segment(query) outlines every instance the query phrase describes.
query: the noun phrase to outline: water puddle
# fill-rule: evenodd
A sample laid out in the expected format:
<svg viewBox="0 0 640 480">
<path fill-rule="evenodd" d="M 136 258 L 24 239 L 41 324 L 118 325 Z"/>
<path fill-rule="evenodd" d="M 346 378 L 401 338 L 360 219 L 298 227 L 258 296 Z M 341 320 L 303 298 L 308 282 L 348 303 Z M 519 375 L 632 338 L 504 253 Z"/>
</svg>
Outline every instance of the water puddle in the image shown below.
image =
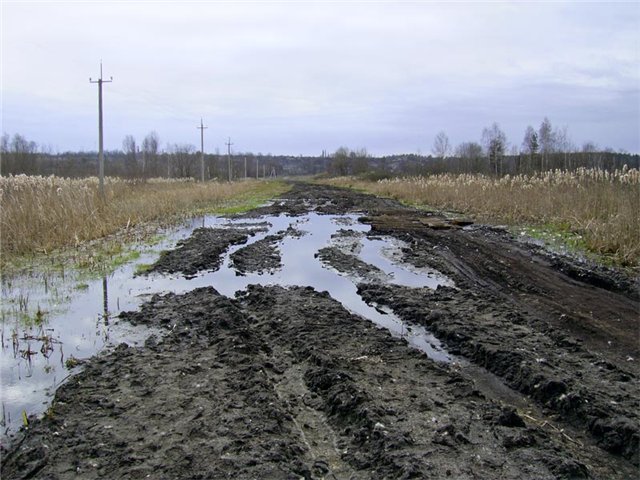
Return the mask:
<svg viewBox="0 0 640 480">
<path fill-rule="evenodd" d="M 361 260 L 380 269 L 390 282 L 415 288 L 435 288 L 439 285 L 452 285 L 448 279 L 433 271 L 417 270 L 399 262 L 399 252 L 403 245 L 399 241 L 381 237 L 370 238 L 365 235 L 371 227 L 358 223 L 356 215 L 336 216 L 311 213 L 300 217 L 280 216 L 235 220 L 211 216 L 198 219 L 171 234 L 153 251 L 143 251 L 137 262 L 119 268 L 112 274 L 101 279 L 79 281 L 77 276 L 70 274 L 45 279 L 30 277 L 3 279 L 2 342 L 0 371 L 3 433 L 14 432 L 21 424 L 22 411 L 30 414 L 44 412 L 54 391 L 70 373 L 74 358 L 87 358 L 105 348 L 125 341 L 132 344 L 142 341 L 150 334 L 149 329 L 114 321 L 119 311 L 136 309 L 153 294 L 170 292 L 183 293 L 199 287 L 212 286 L 222 294 L 231 297 L 251 284 L 291 286 L 310 286 L 319 291 L 326 291 L 347 309 L 373 322 L 438 361 L 449 362 L 453 359 L 429 332 L 418 326 L 407 326 L 391 310 L 364 302 L 357 292 L 357 282 L 364 280 L 356 276 L 339 273 L 315 257 L 319 249 L 336 244 L 335 236 L 352 235 L 355 254 Z M 202 273 L 190 279 L 177 275 L 135 276 L 136 265 L 154 263 L 160 250 L 172 248 L 178 240 L 188 237 L 193 229 L 203 227 L 264 228 L 245 244 L 232 246 L 227 252 L 219 271 Z M 285 236 L 278 244 L 282 259 L 282 268 L 267 273 L 239 275 L 231 264 L 230 256 L 238 250 L 266 237 L 290 228 L 300 234 Z"/>
<path fill-rule="evenodd" d="M 262 218 L 259 222 L 267 221 L 272 226 L 268 231 L 251 237 L 246 244 L 231 247 L 218 271 L 205 273 L 188 280 L 179 275 L 169 276 L 149 275 L 149 282 L 155 285 L 154 291 L 182 293 L 199 287 L 212 286 L 222 294 L 231 297 L 251 284 L 291 286 L 309 286 L 319 291 L 326 291 L 350 311 L 372 321 L 377 325 L 387 329 L 396 336 L 405 338 L 409 344 L 423 351 L 434 360 L 448 362 L 452 359 L 444 350 L 437 339 L 420 326 L 409 327 L 390 310 L 366 304 L 357 292 L 357 277 L 342 275 L 321 263 L 315 255 L 318 250 L 332 244 L 332 236 L 340 229 L 347 229 L 356 233 L 366 233 L 370 226 L 357 223 L 357 216 L 336 216 L 311 213 L 301 217 L 282 216 Z M 424 287 L 435 288 L 439 285 L 451 285 L 450 280 L 434 272 L 418 272 L 405 265 L 392 262 L 388 256 L 389 252 L 400 251 L 401 245 L 388 239 L 378 238 L 371 240 L 360 235 L 359 240 L 362 244 L 358 258 L 380 269 L 396 284 L 417 288 Z M 231 263 L 230 258 L 233 253 L 269 235 L 285 230 L 290 227 L 303 234 L 295 237 L 287 236 L 279 244 L 283 267 L 273 272 L 238 275 Z M 204 223 L 208 226 L 239 226 L 233 220 L 213 218 Z M 242 226 L 254 226 L 242 219 Z"/>
<path fill-rule="evenodd" d="M 156 250 L 142 249 L 136 263 L 130 263 L 101 278 L 86 278 L 86 273 L 75 270 L 53 269 L 29 272 L 20 276 L 1 277 L 0 385 L 1 416 L 0 421 L 0 443 L 10 433 L 15 432 L 23 423 L 22 414 L 38 414 L 45 411 L 54 392 L 74 370 L 77 360 L 90 357 L 105 348 L 124 342 L 133 345 L 143 342 L 153 331 L 146 327 L 135 327 L 125 322 L 118 322 L 114 320 L 122 310 L 135 310 L 148 298 L 145 293 L 152 293 L 143 279 L 134 276 L 137 264 L 155 262 L 160 250 L 173 247 L 177 241 L 190 235 L 199 222 L 189 222 L 156 246 Z"/>
<path fill-rule="evenodd" d="M 364 239 L 362 247 L 358 257 L 367 263 L 374 265 L 382 270 L 391 277 L 391 283 L 416 288 L 425 287 L 436 288 L 440 285 L 447 286 L 453 286 L 452 282 L 435 270 L 419 269 L 407 264 L 400 263 L 402 248 L 407 245 L 399 240 L 380 237 L 369 237 Z"/>
</svg>

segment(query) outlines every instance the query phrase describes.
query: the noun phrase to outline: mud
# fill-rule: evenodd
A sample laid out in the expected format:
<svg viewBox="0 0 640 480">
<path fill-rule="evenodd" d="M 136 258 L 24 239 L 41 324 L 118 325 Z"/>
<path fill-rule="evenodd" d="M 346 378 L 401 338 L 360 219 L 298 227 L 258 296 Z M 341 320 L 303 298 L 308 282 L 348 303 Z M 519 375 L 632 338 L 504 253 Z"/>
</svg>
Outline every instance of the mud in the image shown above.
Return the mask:
<svg viewBox="0 0 640 480">
<path fill-rule="evenodd" d="M 302 233 L 290 227 L 286 230 L 265 237 L 232 253 L 230 257 L 232 266 L 236 269 L 237 274 L 242 275 L 249 273 L 258 273 L 273 272 L 282 267 L 279 244 L 286 236 L 294 238 L 301 236 Z"/>
<path fill-rule="evenodd" d="M 261 273 L 278 269 L 281 265 L 281 256 L 278 247 L 278 242 L 284 238 L 284 234 L 278 234 L 276 235 L 270 235 L 248 246 L 242 248 L 231 255 L 232 264 L 239 274 L 251 272 L 256 273 Z"/>
<path fill-rule="evenodd" d="M 324 264 L 328 265 L 342 273 L 356 276 L 362 279 L 367 279 L 371 281 L 376 279 L 380 280 L 386 275 L 380 269 L 359 259 L 356 255 L 345 253 L 337 247 L 326 247 L 319 250 L 317 256 Z"/>
<path fill-rule="evenodd" d="M 194 230 L 191 237 L 178 243 L 175 249 L 163 252 L 157 262 L 146 273 L 156 272 L 165 273 L 180 273 L 187 277 L 192 277 L 200 271 L 214 271 L 219 268 L 221 261 L 221 256 L 230 246 L 247 242 L 248 238 L 258 232 L 262 228 L 202 228 Z"/>
<path fill-rule="evenodd" d="M 438 362 L 364 318 L 350 312 L 327 293 L 310 288 L 252 284 L 231 299 L 206 286 L 186 293 L 154 296 L 137 311 L 122 313 L 120 321 L 160 328 L 165 334 L 150 337 L 141 348 L 122 346 L 87 360 L 82 371 L 60 388 L 46 417 L 32 420 L 2 455 L 2 478 L 461 478 L 505 478 L 532 479 L 575 478 L 624 479 L 638 476 L 639 362 L 637 280 L 617 271 L 595 268 L 571 258 L 562 258 L 511 237 L 507 232 L 408 208 L 391 201 L 333 188 L 300 184 L 275 204 L 250 212 L 247 218 L 281 214 L 302 215 L 311 210 L 331 214 L 357 213 L 372 227 L 370 233 L 352 232 L 347 224 L 332 243 L 316 253 L 326 266 L 358 280 L 358 294 L 373 307 L 390 310 L 408 324 L 427 327 L 446 346 L 454 361 Z M 249 222 L 246 228 L 197 229 L 191 237 L 159 259 L 154 271 L 191 276 L 220 267 L 223 251 L 246 242 L 257 224 Z M 379 269 L 358 257 L 357 238 L 390 236 L 405 242 L 396 259 L 419 271 L 437 270 L 452 279 L 449 286 L 414 288 L 383 281 Z M 282 231 L 235 250 L 229 258 L 239 273 L 280 269 L 282 241 L 288 234 Z"/>
</svg>

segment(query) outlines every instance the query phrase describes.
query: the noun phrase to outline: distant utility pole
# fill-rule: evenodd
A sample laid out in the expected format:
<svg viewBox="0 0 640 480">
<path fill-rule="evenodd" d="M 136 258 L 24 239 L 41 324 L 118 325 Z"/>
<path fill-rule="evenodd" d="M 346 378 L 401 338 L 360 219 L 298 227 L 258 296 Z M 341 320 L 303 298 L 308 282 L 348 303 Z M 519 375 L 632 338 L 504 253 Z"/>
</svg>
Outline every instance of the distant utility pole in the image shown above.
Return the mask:
<svg viewBox="0 0 640 480">
<path fill-rule="evenodd" d="M 199 127 L 195 127 L 201 130 L 201 152 L 200 156 L 201 164 L 201 181 L 204 182 L 205 180 L 204 158 L 204 129 L 205 129 L 209 128 L 205 126 L 204 127 L 202 117 L 201 119 L 201 123 Z"/>
<path fill-rule="evenodd" d="M 256 157 L 256 179 L 260 178 L 259 177 L 259 157 Z"/>
<path fill-rule="evenodd" d="M 230 136 L 228 139 L 228 143 L 227 141 L 226 144 L 228 148 L 228 168 L 229 182 L 233 181 L 232 180 L 231 160 L 230 153 L 230 147 L 234 144 L 230 142 Z"/>
<path fill-rule="evenodd" d="M 244 175 L 245 181 L 247 178 L 247 158 L 245 155 L 244 162 Z"/>
<path fill-rule="evenodd" d="M 102 75 L 102 60 L 100 63 L 100 78 L 94 82 L 90 76 L 90 83 L 98 83 L 98 95 L 99 117 L 99 152 L 98 156 L 99 164 L 99 189 L 101 197 L 104 198 L 104 164 L 103 141 L 103 118 L 102 85 L 104 83 L 111 83 L 114 77 L 110 77 L 110 80 L 103 80 Z"/>
</svg>

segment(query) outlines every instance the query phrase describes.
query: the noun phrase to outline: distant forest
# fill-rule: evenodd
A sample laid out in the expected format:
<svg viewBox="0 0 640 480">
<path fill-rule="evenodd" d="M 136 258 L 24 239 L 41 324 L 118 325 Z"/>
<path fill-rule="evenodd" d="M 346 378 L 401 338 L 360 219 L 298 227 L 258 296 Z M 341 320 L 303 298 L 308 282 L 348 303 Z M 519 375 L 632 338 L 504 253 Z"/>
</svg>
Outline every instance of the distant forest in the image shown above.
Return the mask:
<svg viewBox="0 0 640 480">
<path fill-rule="evenodd" d="M 482 173 L 491 175 L 524 174 L 556 169 L 570 170 L 582 167 L 610 170 L 621 169 L 625 164 L 630 168 L 640 168 L 640 155 L 600 148 L 591 142 L 584 143 L 579 149 L 569 141 L 566 128 L 554 130 L 546 117 L 538 130 L 527 127 L 521 145 L 510 145 L 497 123 L 484 129 L 481 142 L 465 142 L 452 149 L 446 133 L 438 132 L 430 155 L 402 154 L 377 157 L 369 154 L 366 149 L 352 149 L 341 147 L 332 153 L 323 152 L 317 156 L 289 156 L 244 152 L 233 152 L 229 155 L 204 153 L 205 178 L 228 180 L 230 166 L 232 179 L 326 174 L 331 175 L 363 175 L 375 178 L 403 175 L 423 175 L 448 172 L 457 173 Z M 161 150 L 159 136 L 152 131 L 138 144 L 133 136 L 125 136 L 121 150 L 105 151 L 105 175 L 134 179 L 158 177 L 177 178 L 200 178 L 200 152 L 191 144 L 171 144 Z M 0 175 L 54 175 L 68 177 L 81 177 L 96 176 L 98 171 L 97 152 L 75 152 L 51 153 L 19 134 L 3 134 L 0 146 Z"/>
</svg>

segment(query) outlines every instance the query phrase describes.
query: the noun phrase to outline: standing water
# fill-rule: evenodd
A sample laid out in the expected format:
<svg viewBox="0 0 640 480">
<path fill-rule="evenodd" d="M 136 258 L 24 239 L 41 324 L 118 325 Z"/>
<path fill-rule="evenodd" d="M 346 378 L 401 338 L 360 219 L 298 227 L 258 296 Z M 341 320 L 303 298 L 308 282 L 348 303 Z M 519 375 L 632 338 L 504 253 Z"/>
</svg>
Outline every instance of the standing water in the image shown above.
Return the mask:
<svg viewBox="0 0 640 480">
<path fill-rule="evenodd" d="M 123 342 L 138 344 L 152 332 L 146 327 L 135 327 L 117 320 L 118 312 L 137 309 L 141 303 L 156 293 L 183 293 L 199 287 L 212 286 L 222 294 L 231 297 L 251 284 L 291 286 L 310 286 L 319 291 L 326 291 L 346 308 L 400 337 L 435 360 L 449 362 L 451 358 L 436 339 L 422 327 L 406 325 L 389 310 L 367 304 L 357 293 L 357 283 L 368 280 L 340 273 L 319 261 L 316 254 L 321 248 L 338 245 L 336 237 L 347 232 L 358 245 L 354 250 L 359 259 L 383 272 L 383 281 L 415 288 L 435 288 L 439 285 L 451 285 L 450 281 L 437 272 L 415 269 L 396 260 L 403 245 L 398 241 L 385 237 L 370 238 L 365 235 L 371 227 L 358 223 L 355 215 L 332 216 L 311 213 L 298 217 L 278 216 L 255 219 L 249 222 L 211 216 L 202 218 L 170 234 L 158 249 L 174 248 L 176 242 L 189 236 L 196 227 L 247 228 L 267 222 L 268 229 L 250 237 L 246 244 L 229 247 L 219 271 L 203 272 L 189 280 L 179 275 L 152 274 L 147 276 L 135 276 L 136 265 L 153 263 L 158 258 L 158 251 L 142 253 L 137 262 L 122 266 L 105 278 L 80 281 L 77 274 L 60 273 L 55 276 L 26 276 L 2 280 L 2 348 L 0 352 L 2 423 L 4 436 L 14 431 L 23 423 L 23 412 L 29 415 L 45 411 L 55 390 L 73 370 L 76 361 Z M 290 228 L 297 233 L 285 236 L 279 243 L 282 267 L 273 271 L 240 275 L 229 260 L 233 253 L 265 237 Z"/>
</svg>

